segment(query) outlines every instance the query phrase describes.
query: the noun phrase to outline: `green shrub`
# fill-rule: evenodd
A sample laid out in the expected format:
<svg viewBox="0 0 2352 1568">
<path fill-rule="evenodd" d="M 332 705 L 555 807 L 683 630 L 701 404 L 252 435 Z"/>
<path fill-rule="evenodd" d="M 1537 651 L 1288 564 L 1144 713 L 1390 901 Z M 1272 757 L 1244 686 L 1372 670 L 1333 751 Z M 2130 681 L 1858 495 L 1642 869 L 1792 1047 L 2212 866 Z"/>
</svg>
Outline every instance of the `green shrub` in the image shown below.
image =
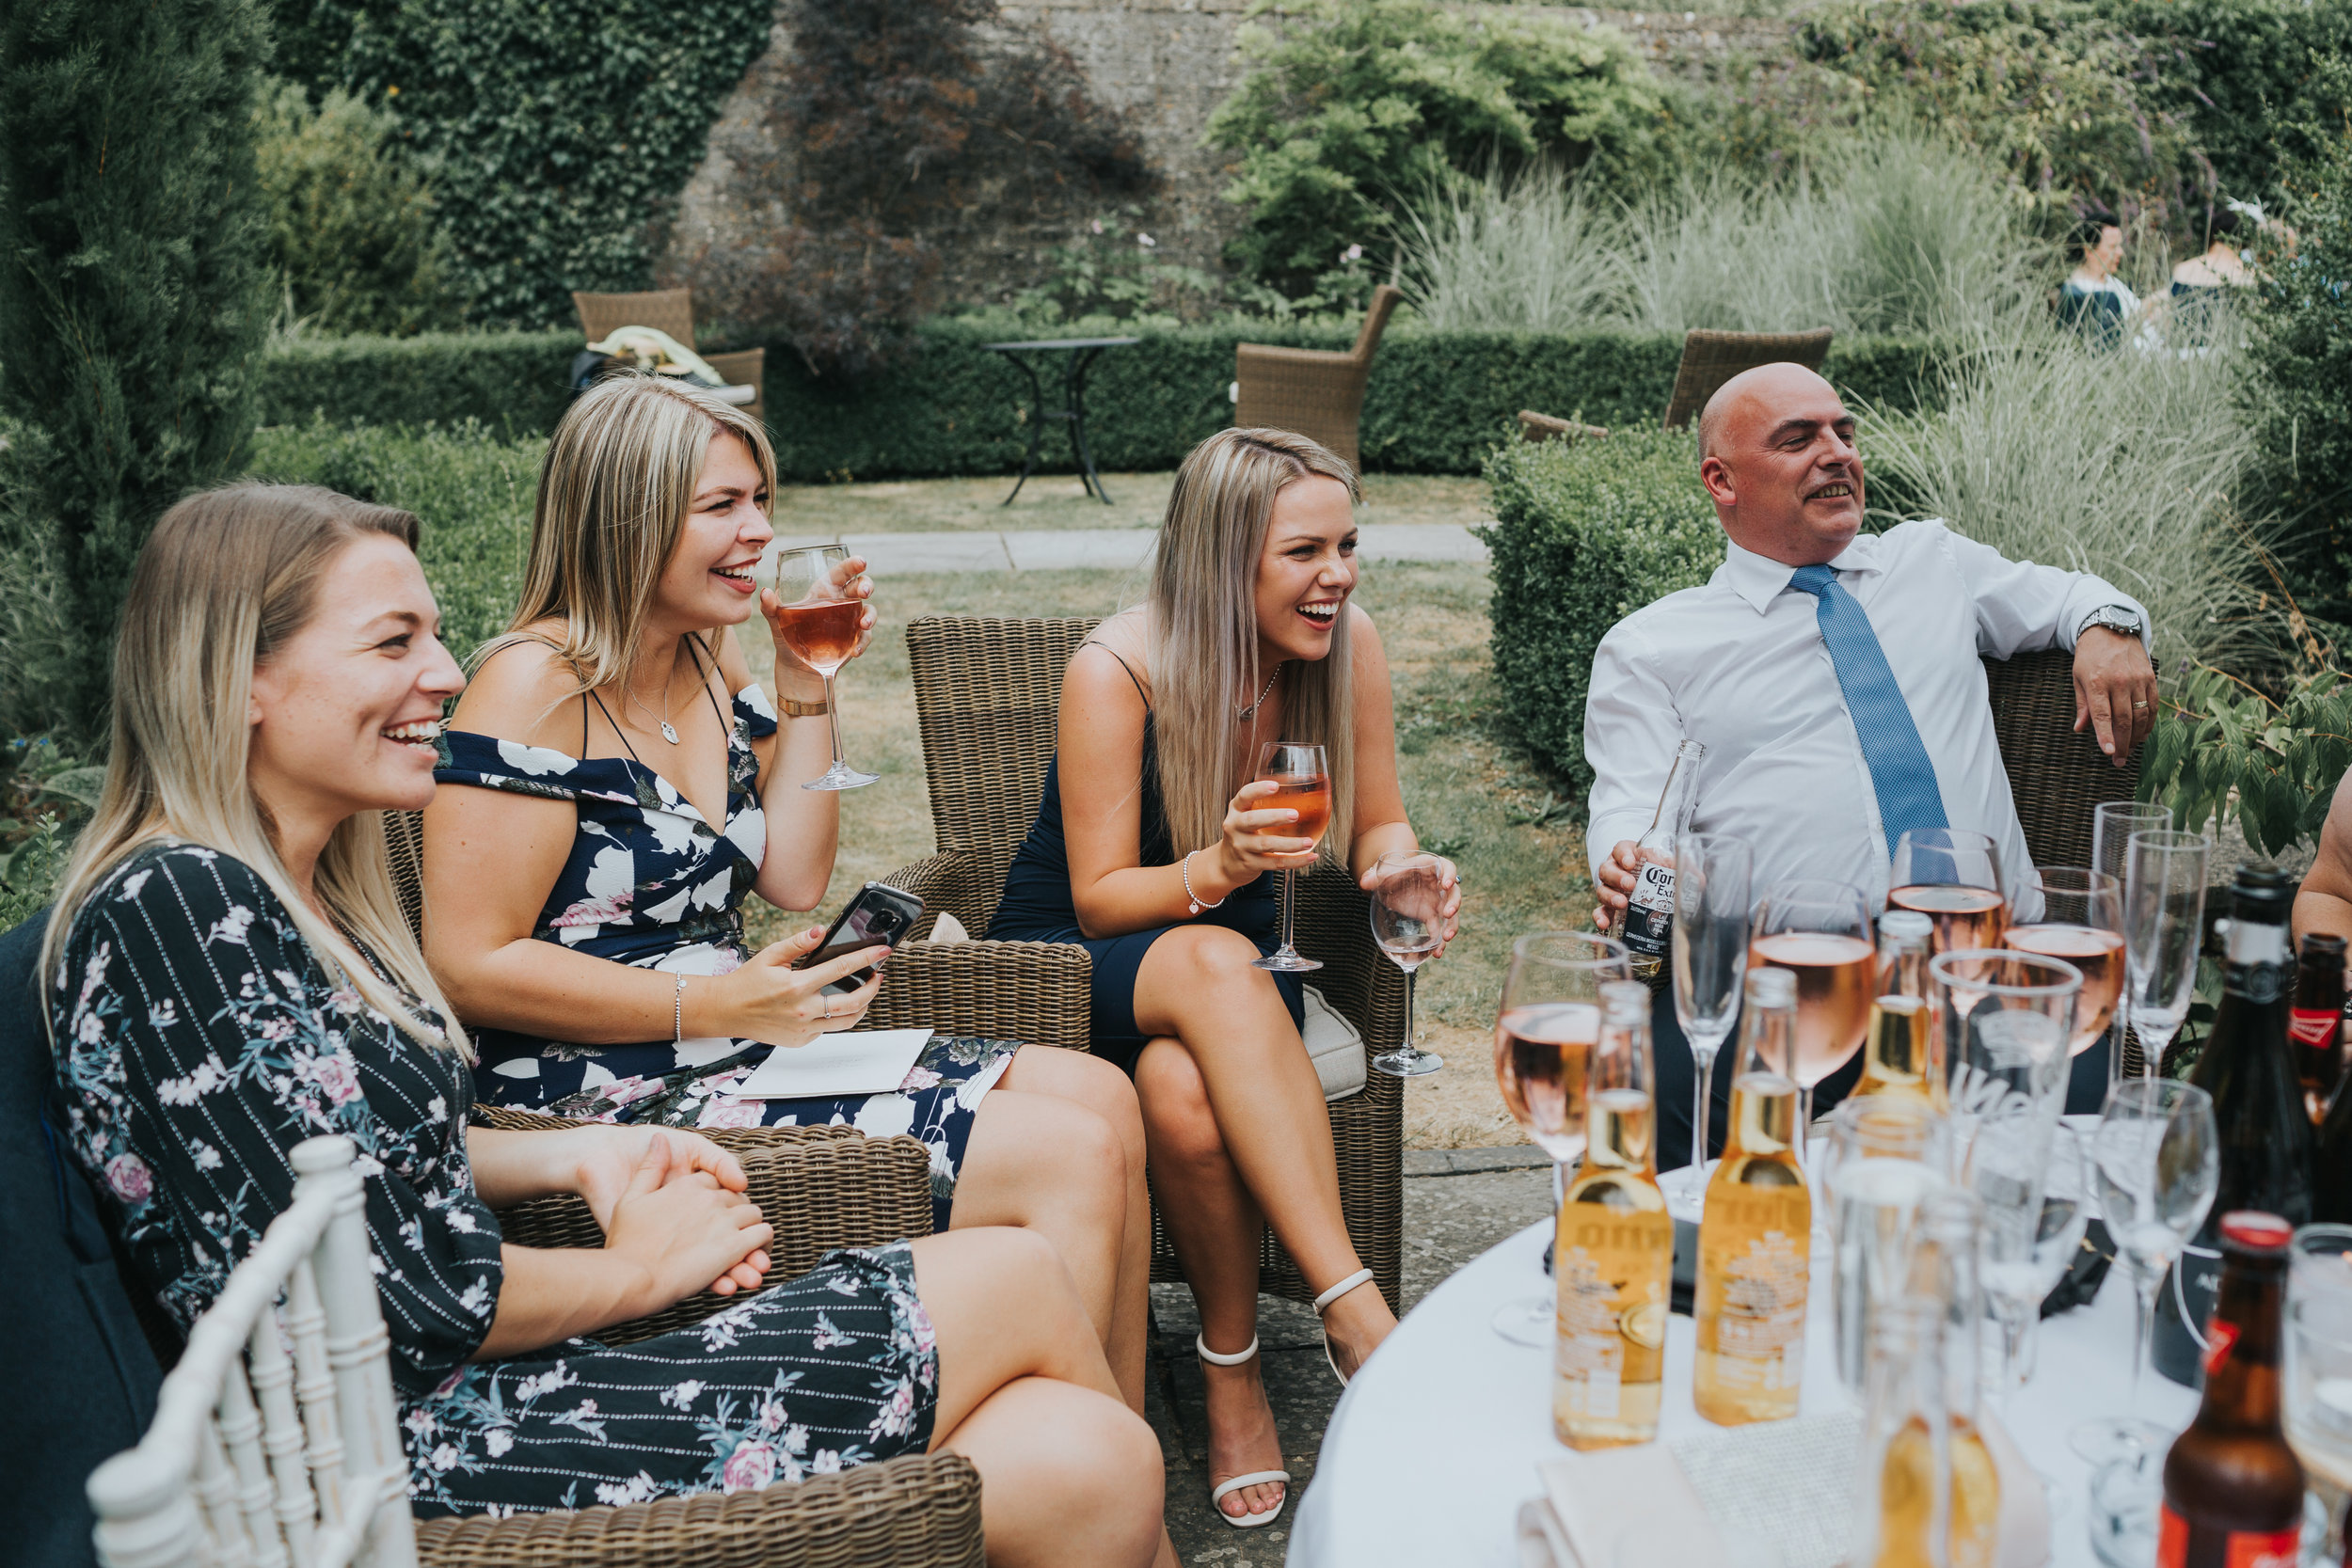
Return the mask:
<svg viewBox="0 0 2352 1568">
<path fill-rule="evenodd" d="M 1502 445 L 1486 466 L 1495 521 L 1480 532 L 1491 551 L 1493 666 L 1507 711 L 1524 743 L 1565 776 L 1575 797 L 1581 797 L 1593 781 L 1582 752 L 1583 720 L 1594 652 L 1606 632 L 1622 617 L 1673 592 L 1704 583 L 1724 558 L 1724 534 L 1698 477 L 1695 436 L 1654 430 L 1614 432 L 1606 441 Z"/>
<path fill-rule="evenodd" d="M 262 363 L 260 391 L 263 424 L 302 424 L 322 414 L 330 424 L 418 425 L 476 420 L 497 431 L 515 436 L 548 434 L 570 401 L 569 365 L 583 345 L 576 329 L 557 332 L 433 333 L 402 338 L 303 336 L 275 343 Z"/>
<path fill-rule="evenodd" d="M 415 513 L 421 522 L 420 558 L 443 616 L 443 641 L 461 659 L 486 639 L 505 629 L 519 598 L 543 439 L 501 440 L 478 422 L 409 431 L 334 427 L 318 422 L 264 430 L 255 440 L 254 477 L 311 484 Z"/>
<path fill-rule="evenodd" d="M 271 248 L 294 315 L 306 325 L 328 332 L 412 332 L 430 325 L 457 325 L 445 277 L 445 243 L 437 229 L 435 203 L 417 167 L 398 151 L 394 120 L 337 89 L 314 109 L 300 86 L 282 82 L 265 95 L 255 112 L 260 178 L 270 207 Z"/>
<path fill-rule="evenodd" d="M 2352 676 L 2322 663 L 2298 670 L 2277 700 L 2224 671 L 2208 666 L 2197 668 L 2167 704 L 2144 756 L 2140 796 L 2171 806 L 2177 825 L 2190 832 L 2237 818 L 2249 844 L 2276 858 L 2300 843 L 2315 843 L 2352 753 Z"/>
<path fill-rule="evenodd" d="M 1564 16 L 1468 12 L 1429 0 L 1307 0 L 1283 13 L 1279 30 L 1252 23 L 1237 38 L 1248 74 L 1211 118 L 1206 139 L 1237 153 L 1237 177 L 1225 196 L 1251 209 L 1247 228 L 1228 252 L 1248 274 L 1295 296 L 1309 292 L 1352 244 L 1375 242 L 1402 193 L 1446 186 L 1464 170 L 1484 169 L 1493 161 L 1551 157 L 1565 164 L 1648 168 L 1662 120 L 1663 99 L 1631 44 L 1612 30 L 1584 28 Z"/>
</svg>

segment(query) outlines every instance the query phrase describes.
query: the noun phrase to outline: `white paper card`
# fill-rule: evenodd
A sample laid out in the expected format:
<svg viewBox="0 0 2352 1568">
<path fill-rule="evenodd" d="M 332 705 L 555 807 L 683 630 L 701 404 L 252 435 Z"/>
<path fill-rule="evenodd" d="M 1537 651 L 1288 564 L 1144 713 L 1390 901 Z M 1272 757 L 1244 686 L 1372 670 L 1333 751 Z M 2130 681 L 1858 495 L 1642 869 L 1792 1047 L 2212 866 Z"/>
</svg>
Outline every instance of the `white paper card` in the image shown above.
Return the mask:
<svg viewBox="0 0 2352 1568">
<path fill-rule="evenodd" d="M 744 1098 L 786 1098 L 826 1097 L 890 1092 L 898 1089 L 933 1034 L 931 1030 L 916 1028 L 827 1033 L 801 1048 L 778 1048 L 732 1093 Z"/>
</svg>

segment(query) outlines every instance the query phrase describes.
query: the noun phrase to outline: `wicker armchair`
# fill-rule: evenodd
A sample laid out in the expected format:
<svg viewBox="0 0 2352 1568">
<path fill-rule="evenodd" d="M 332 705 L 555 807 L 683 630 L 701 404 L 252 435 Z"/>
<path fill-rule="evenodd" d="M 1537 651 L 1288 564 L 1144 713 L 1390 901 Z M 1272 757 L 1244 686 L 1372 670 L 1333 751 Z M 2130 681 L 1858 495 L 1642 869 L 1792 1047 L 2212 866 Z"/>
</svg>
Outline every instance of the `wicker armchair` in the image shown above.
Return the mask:
<svg viewBox="0 0 2352 1568">
<path fill-rule="evenodd" d="M 1708 400 L 1729 379 L 1746 370 L 1771 363 L 1792 362 L 1819 371 L 1833 339 L 1833 329 L 1823 328 L 1806 332 L 1784 334 L 1745 333 L 1697 329 L 1688 331 L 1673 390 L 1663 422 L 1668 430 L 1684 427 L 1702 411 Z"/>
<path fill-rule="evenodd" d="M 697 346 L 690 289 L 683 288 L 630 293 L 597 293 L 574 291 L 572 297 L 588 342 L 600 342 L 621 327 L 635 325 L 660 331 L 686 347 Z M 764 347 L 723 354 L 702 354 L 715 372 L 729 384 L 752 386 L 758 393 L 745 410 L 764 422 Z"/>
<path fill-rule="evenodd" d="M 1355 467 L 1360 468 L 1358 436 L 1361 408 L 1372 362 L 1389 318 L 1404 295 L 1397 288 L 1385 284 L 1375 289 L 1355 347 L 1347 352 L 1319 351 L 1244 343 L 1236 347 L 1236 426 L 1269 427 L 1297 432 L 1320 442 Z"/>
<path fill-rule="evenodd" d="M 1097 623 L 1091 620 L 920 617 L 909 626 L 908 640 L 938 853 L 886 879 L 923 896 L 931 914 L 948 911 L 971 931 L 983 931 L 995 910 L 1010 861 L 1035 816 L 1055 742 L 1059 688 L 1071 653 Z M 1354 1245 L 1393 1307 L 1398 1301 L 1401 1261 L 1401 1081 L 1375 1072 L 1362 1091 L 1330 1104 L 1343 1212 Z M 1295 920 L 1297 946 L 1327 965 L 1311 981 L 1371 1041 L 1393 1038 L 1403 1026 L 1403 980 L 1371 942 L 1365 898 L 1349 879 L 1326 868 L 1301 879 Z M 993 994 L 1020 990 L 1057 1008 L 1064 1027 L 1084 1035 L 1089 1011 L 1088 954 L 1073 944 L 974 942 L 939 948 L 916 940 L 893 958 L 875 1010 L 899 1020 L 891 994 L 911 957 L 955 954 Z M 1262 1258 L 1262 1290 L 1294 1299 L 1311 1300 L 1315 1292 L 1269 1232 Z M 1183 1278 L 1155 1217 L 1152 1277 L 1167 1282 Z"/>
</svg>

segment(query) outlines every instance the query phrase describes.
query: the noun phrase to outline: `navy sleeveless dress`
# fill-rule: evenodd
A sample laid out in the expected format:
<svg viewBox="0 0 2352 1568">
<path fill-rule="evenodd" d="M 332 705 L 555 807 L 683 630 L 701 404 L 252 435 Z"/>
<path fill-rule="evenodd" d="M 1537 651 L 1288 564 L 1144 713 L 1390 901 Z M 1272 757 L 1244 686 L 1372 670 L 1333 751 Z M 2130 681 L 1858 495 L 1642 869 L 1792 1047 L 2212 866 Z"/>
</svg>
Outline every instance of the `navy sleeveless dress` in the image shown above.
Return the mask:
<svg viewBox="0 0 2352 1568">
<path fill-rule="evenodd" d="M 1090 938 L 1081 932 L 1073 896 L 1061 813 L 1057 756 L 1049 766 L 1038 816 L 1009 866 L 1001 900 L 986 933 L 988 939 L 1067 942 L 1084 946 L 1091 957 L 1091 1032 L 1093 1052 L 1130 1072 L 1149 1037 L 1140 1032 L 1134 1015 L 1134 991 L 1139 967 L 1152 943 L 1178 926 L 1165 925 L 1111 937 Z M 1274 874 L 1264 873 L 1233 892 L 1218 908 L 1206 909 L 1184 924 L 1219 926 L 1241 932 L 1266 955 L 1279 942 L 1279 889 Z M 1153 717 L 1147 706 L 1140 762 L 1141 829 L 1138 865 L 1172 865 L 1178 858 L 1159 789 Z M 1297 973 L 1272 974 L 1295 1024 L 1303 1027 L 1302 982 Z"/>
</svg>

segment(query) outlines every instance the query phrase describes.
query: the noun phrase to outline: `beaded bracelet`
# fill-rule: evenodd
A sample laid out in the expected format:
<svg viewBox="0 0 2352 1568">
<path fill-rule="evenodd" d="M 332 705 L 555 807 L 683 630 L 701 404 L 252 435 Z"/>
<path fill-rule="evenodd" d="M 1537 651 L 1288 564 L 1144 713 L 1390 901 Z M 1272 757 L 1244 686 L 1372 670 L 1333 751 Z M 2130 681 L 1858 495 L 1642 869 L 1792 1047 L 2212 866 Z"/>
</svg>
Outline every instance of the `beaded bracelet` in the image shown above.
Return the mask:
<svg viewBox="0 0 2352 1568">
<path fill-rule="evenodd" d="M 686 976 L 682 974 L 676 976 L 674 993 L 674 1044 L 682 1042 L 682 999 Z"/>
<path fill-rule="evenodd" d="M 1187 913 L 1196 916 L 1205 909 L 1219 909 L 1226 900 L 1222 898 L 1213 903 L 1203 903 L 1190 886 L 1189 878 L 1189 861 L 1197 851 L 1188 852 L 1180 863 L 1180 876 L 1187 899 Z"/>
</svg>

